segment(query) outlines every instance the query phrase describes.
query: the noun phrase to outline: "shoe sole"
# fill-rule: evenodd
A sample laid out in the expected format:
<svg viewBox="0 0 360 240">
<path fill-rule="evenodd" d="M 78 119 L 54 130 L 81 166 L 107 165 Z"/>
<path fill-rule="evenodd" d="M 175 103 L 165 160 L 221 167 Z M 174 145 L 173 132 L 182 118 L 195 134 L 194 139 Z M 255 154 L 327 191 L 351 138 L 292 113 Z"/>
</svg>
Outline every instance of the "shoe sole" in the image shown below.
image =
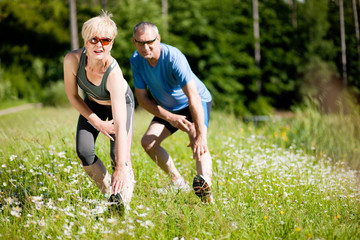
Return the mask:
<svg viewBox="0 0 360 240">
<path fill-rule="evenodd" d="M 196 175 L 194 178 L 193 183 L 193 187 L 195 194 L 199 197 L 200 197 L 202 202 L 212 202 L 211 192 L 211 188 L 210 187 L 203 177 L 200 175 Z"/>
<path fill-rule="evenodd" d="M 117 193 L 116 195 L 114 194 L 111 195 L 109 199 L 109 203 L 110 203 L 109 209 L 111 213 L 116 213 L 122 216 L 125 212 L 125 204 L 122 196 L 120 195 L 122 194 Z"/>
</svg>

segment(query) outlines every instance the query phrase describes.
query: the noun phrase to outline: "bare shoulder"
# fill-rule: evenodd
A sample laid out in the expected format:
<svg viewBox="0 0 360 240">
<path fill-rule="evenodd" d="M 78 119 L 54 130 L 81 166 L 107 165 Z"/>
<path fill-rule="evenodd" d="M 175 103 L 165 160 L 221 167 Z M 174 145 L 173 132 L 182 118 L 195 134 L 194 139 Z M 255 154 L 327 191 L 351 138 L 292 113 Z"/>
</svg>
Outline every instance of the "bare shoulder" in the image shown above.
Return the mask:
<svg viewBox="0 0 360 240">
<path fill-rule="evenodd" d="M 83 48 L 75 50 L 74 50 L 66 54 L 64 60 L 64 65 L 73 65 L 77 66 L 78 62 L 79 63 L 82 51 L 83 51 Z"/>
<path fill-rule="evenodd" d="M 115 64 L 117 65 L 113 68 L 108 77 L 108 82 L 109 80 L 112 81 L 122 79 L 123 79 L 123 76 L 122 71 L 119 65 L 120 64 Z"/>
<path fill-rule="evenodd" d="M 118 87 L 119 87 L 123 88 L 124 86 L 125 79 L 124 78 L 120 67 L 117 63 L 116 66 L 113 68 L 108 77 L 107 83 L 107 87 L 110 92 L 113 90 L 118 89 Z"/>
</svg>

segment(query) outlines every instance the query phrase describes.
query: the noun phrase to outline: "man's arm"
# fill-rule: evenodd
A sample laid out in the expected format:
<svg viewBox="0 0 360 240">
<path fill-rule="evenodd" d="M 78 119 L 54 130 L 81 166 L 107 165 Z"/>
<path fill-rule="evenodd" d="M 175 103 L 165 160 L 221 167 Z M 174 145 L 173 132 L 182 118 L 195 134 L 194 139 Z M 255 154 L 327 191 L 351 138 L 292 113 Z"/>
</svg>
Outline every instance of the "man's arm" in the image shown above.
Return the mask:
<svg viewBox="0 0 360 240">
<path fill-rule="evenodd" d="M 194 124 L 195 129 L 196 133 L 194 141 L 193 145 L 193 149 L 194 157 L 199 160 L 201 155 L 202 155 L 208 151 L 207 142 L 207 128 L 204 122 L 204 111 L 202 105 L 201 99 L 198 93 L 196 86 L 195 81 L 191 80 L 182 89 L 188 98 L 189 102 L 189 107 Z"/>
<path fill-rule="evenodd" d="M 146 89 L 141 89 L 135 88 L 135 93 L 140 106 L 152 114 L 167 121 L 173 126 L 183 131 L 188 132 L 192 123 L 186 119 L 186 116 L 174 114 L 168 111 L 156 103 L 156 102 L 149 98 L 148 94 Z"/>
</svg>

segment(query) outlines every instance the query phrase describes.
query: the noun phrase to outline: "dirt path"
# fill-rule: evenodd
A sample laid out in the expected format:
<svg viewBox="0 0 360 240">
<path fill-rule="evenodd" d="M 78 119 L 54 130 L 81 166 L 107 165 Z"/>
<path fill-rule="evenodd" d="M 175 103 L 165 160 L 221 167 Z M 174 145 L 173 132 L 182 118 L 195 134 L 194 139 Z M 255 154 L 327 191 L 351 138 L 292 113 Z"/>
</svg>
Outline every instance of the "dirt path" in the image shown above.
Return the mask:
<svg viewBox="0 0 360 240">
<path fill-rule="evenodd" d="M 25 110 L 38 107 L 40 107 L 43 105 L 40 103 L 30 103 L 32 104 L 27 104 L 19 106 L 6 109 L 0 110 L 0 116 L 6 115 L 12 113 L 14 113 Z"/>
</svg>

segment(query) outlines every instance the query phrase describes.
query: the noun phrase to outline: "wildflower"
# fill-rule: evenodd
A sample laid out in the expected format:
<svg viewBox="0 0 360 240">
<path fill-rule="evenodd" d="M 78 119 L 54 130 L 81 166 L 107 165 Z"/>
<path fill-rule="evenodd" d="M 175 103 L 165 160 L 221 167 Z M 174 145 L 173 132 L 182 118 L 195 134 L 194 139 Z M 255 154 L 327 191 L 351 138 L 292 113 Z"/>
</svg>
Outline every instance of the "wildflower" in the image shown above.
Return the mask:
<svg viewBox="0 0 360 240">
<path fill-rule="evenodd" d="M 14 200 L 11 198 L 9 197 L 4 200 L 10 205 L 14 203 Z"/>
<path fill-rule="evenodd" d="M 45 222 L 43 218 L 42 220 L 41 220 L 38 222 L 39 226 L 45 226 Z"/>
<path fill-rule="evenodd" d="M 65 154 L 67 153 L 65 151 L 61 151 L 63 152 L 59 152 L 58 155 L 57 153 L 58 157 L 62 158 L 66 158 Z"/>
<path fill-rule="evenodd" d="M 86 232 L 86 230 L 84 226 L 81 226 L 78 232 L 80 235 L 83 234 L 87 233 Z"/>
<path fill-rule="evenodd" d="M 149 227 L 154 227 L 154 224 L 149 220 L 148 219 L 145 223 L 146 226 Z"/>
<path fill-rule="evenodd" d="M 115 218 L 111 218 L 107 219 L 107 222 L 111 224 L 115 224 L 117 221 L 117 219 Z"/>
<path fill-rule="evenodd" d="M 284 211 L 279 212 L 283 215 L 284 213 Z"/>
<path fill-rule="evenodd" d="M 298 226 L 295 230 L 298 232 L 302 231 L 301 230 L 300 226 L 299 228 Z"/>
<path fill-rule="evenodd" d="M 342 218 L 340 217 L 342 216 L 338 214 L 336 217 L 338 219 Z"/>
<path fill-rule="evenodd" d="M 11 161 L 15 160 L 17 156 L 18 155 L 11 155 L 10 158 Z"/>
<path fill-rule="evenodd" d="M 267 219 L 269 217 L 265 216 L 264 215 L 264 219 Z"/>
<path fill-rule="evenodd" d="M 22 209 L 18 206 L 14 207 L 13 207 L 10 213 L 11 215 L 16 217 L 20 218 Z"/>
</svg>

